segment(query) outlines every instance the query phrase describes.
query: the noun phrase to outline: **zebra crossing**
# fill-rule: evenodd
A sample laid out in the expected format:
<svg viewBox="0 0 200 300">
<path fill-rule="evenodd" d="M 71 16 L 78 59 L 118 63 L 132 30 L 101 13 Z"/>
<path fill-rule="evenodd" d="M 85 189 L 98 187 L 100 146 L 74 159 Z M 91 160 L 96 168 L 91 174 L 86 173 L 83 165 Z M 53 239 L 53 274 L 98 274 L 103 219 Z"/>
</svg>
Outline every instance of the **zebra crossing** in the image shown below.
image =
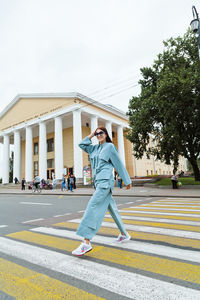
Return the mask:
<svg viewBox="0 0 200 300">
<path fill-rule="evenodd" d="M 166 198 L 149 203 L 120 209 L 120 213 L 126 228 L 132 238 L 128 243 L 118 245 L 113 241 L 119 232 L 110 215 L 106 214 L 99 232 L 92 241 L 93 250 L 81 258 L 72 256 L 70 252 L 77 247 L 81 240 L 75 233 L 81 218 L 72 219 L 54 224 L 50 227 L 35 227 L 29 230 L 12 233 L 0 238 L 0 286 L 0 290 L 5 296 L 10 296 L 18 299 L 104 299 L 167 300 L 185 299 L 200 300 L 200 199 L 172 198 Z"/>
</svg>

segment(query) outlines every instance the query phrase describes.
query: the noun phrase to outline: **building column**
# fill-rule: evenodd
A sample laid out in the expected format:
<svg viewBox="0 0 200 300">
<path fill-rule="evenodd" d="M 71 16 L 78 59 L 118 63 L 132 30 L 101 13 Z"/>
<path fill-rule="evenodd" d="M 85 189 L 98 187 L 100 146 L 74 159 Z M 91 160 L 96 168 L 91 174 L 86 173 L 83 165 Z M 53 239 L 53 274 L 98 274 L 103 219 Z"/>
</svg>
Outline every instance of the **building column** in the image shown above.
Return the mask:
<svg viewBox="0 0 200 300">
<path fill-rule="evenodd" d="M 3 174 L 2 183 L 5 184 L 9 183 L 9 160 L 10 154 L 9 156 L 10 148 L 10 144 L 9 137 L 8 135 L 4 135 L 3 152 Z"/>
<path fill-rule="evenodd" d="M 81 116 L 81 112 L 80 110 L 77 110 L 73 111 L 73 141 L 74 159 L 74 174 L 77 179 L 77 181 L 82 181 L 83 179 L 83 156 L 82 151 L 79 147 L 78 145 L 82 139 L 82 135 Z"/>
<path fill-rule="evenodd" d="M 33 140 L 32 131 L 32 127 L 26 127 L 26 140 L 25 157 L 25 180 L 28 182 L 32 181 L 33 177 Z"/>
<path fill-rule="evenodd" d="M 124 143 L 123 128 L 122 126 L 118 126 L 117 129 L 117 133 L 118 145 L 118 149 L 119 155 L 121 159 L 125 166 L 125 154 Z"/>
<path fill-rule="evenodd" d="M 91 133 L 92 133 L 97 129 L 98 125 L 98 120 L 97 116 L 93 115 L 91 115 L 90 124 L 91 124 L 90 128 L 91 126 Z M 98 144 L 98 141 L 96 136 L 95 135 L 92 139 L 92 144 L 94 145 Z"/>
<path fill-rule="evenodd" d="M 21 146 L 20 133 L 19 131 L 15 131 L 14 134 L 14 161 L 13 176 L 13 180 L 16 176 L 19 181 L 22 179 L 21 178 Z"/>
<path fill-rule="evenodd" d="M 47 149 L 46 132 L 46 123 L 44 122 L 40 122 L 39 125 L 39 172 L 40 180 L 45 179 L 43 180 L 47 180 Z"/>
<path fill-rule="evenodd" d="M 63 170 L 63 131 L 62 118 L 60 117 L 56 117 L 55 120 L 55 173 L 56 179 L 60 179 L 62 178 Z"/>
<path fill-rule="evenodd" d="M 111 140 L 112 140 L 112 123 L 110 121 L 106 121 L 106 125 L 105 126 L 108 132 L 108 134 Z"/>
</svg>

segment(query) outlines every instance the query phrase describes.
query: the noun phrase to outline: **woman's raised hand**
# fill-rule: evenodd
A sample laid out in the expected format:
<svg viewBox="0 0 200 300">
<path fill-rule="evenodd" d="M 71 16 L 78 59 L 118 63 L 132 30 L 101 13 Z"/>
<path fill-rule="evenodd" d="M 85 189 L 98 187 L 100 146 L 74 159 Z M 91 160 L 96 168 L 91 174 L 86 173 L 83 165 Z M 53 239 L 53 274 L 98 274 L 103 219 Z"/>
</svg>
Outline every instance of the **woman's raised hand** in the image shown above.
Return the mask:
<svg viewBox="0 0 200 300">
<path fill-rule="evenodd" d="M 95 134 L 96 130 L 95 130 L 88 136 L 90 140 L 92 138 L 96 135 Z"/>
</svg>

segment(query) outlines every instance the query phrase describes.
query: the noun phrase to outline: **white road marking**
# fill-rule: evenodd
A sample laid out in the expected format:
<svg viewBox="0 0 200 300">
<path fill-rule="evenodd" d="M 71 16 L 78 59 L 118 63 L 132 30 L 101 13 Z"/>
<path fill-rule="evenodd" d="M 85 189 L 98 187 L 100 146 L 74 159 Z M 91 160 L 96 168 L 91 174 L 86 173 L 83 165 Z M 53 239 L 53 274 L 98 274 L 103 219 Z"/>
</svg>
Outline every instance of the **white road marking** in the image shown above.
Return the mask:
<svg viewBox="0 0 200 300">
<path fill-rule="evenodd" d="M 200 233 L 196 232 L 188 231 L 173 229 L 168 229 L 160 227 L 159 228 L 148 226 L 140 225 L 142 226 L 126 224 L 125 226 L 127 230 L 129 230 L 141 232 L 151 233 L 164 235 L 180 237 L 187 238 L 196 239 L 200 240 Z M 102 225 L 104 227 L 112 228 L 116 228 L 117 227 L 115 223 L 103 222 Z M 80 223 L 81 221 L 81 219 L 72 219 L 74 220 L 70 220 L 67 222 L 71 222 Z"/>
<path fill-rule="evenodd" d="M 198 215 L 189 214 L 173 213 L 170 212 L 170 213 L 149 211 L 145 211 L 129 210 L 119 210 L 119 212 L 133 213 L 142 214 L 148 214 L 161 215 L 176 216 L 187 216 L 192 217 L 196 218 L 195 217 L 199 218 L 200 216 Z M 135 206 L 134 208 L 136 208 Z"/>
<path fill-rule="evenodd" d="M 69 215 L 73 213 L 71 213 L 66 213 L 63 215 Z"/>
<path fill-rule="evenodd" d="M 133 204 L 135 202 L 126 202 L 128 203 L 123 203 L 126 204 Z"/>
<path fill-rule="evenodd" d="M 185 208 L 200 208 L 200 206 L 195 205 L 191 204 L 187 204 L 173 203 L 174 204 L 168 203 L 152 203 L 151 201 L 150 205 L 153 206 L 157 206 L 168 207 L 172 208 L 178 206 L 176 207 Z"/>
<path fill-rule="evenodd" d="M 84 212 L 84 210 L 83 210 L 79 211 L 77 212 L 80 213 Z"/>
<path fill-rule="evenodd" d="M 8 225 L 0 225 L 0 228 L 4 228 L 9 226 Z"/>
<path fill-rule="evenodd" d="M 200 226 L 200 222 L 193 221 L 181 220 L 166 219 L 162 218 L 155 218 L 147 217 L 131 216 L 125 216 L 121 215 L 122 220 L 123 219 L 132 220 L 151 221 L 158 223 L 157 222 L 177 224 L 187 225 Z M 107 218 L 113 218 L 109 215 L 106 215 Z"/>
<path fill-rule="evenodd" d="M 107 266 L 103 264 L 90 261 L 86 259 L 81 259 L 39 247 L 11 240 L 1 237 L 0 240 L 0 251 L 7 254 L 29 262 L 36 265 L 47 268 L 51 270 L 56 271 L 86 282 L 115 293 L 132 299 L 143 300 L 150 300 L 155 299 L 169 300 L 169 295 L 173 295 L 173 299 L 189 300 L 187 299 L 199 300 L 199 291 L 156 279 L 151 278 L 138 274 L 122 270 L 118 268 Z"/>
<path fill-rule="evenodd" d="M 56 216 L 52 216 L 55 217 L 60 217 L 65 215 L 54 215 Z"/>
<path fill-rule="evenodd" d="M 187 209 L 180 209 L 182 208 L 178 209 L 172 208 L 174 209 L 170 208 L 157 208 L 149 207 L 145 207 L 142 205 L 140 205 L 141 208 L 145 210 L 151 210 L 149 209 L 156 210 L 162 210 L 160 209 L 165 210 L 169 210 L 173 212 L 174 211 L 185 211 L 189 212 L 188 211 Z M 191 209 L 190 211 L 199 212 L 200 212 L 200 210 Z M 136 207 L 129 207 L 131 208 L 135 208 L 136 210 Z M 143 204 L 146 205 L 148 204 Z"/>
<path fill-rule="evenodd" d="M 44 205 L 48 206 L 49 205 L 54 205 L 50 203 L 46 203 L 32 202 L 20 202 L 20 204 L 24 204 L 35 205 Z"/>
<path fill-rule="evenodd" d="M 149 243 L 134 241 L 134 240 L 127 243 L 123 243 L 119 245 L 115 243 L 113 238 L 101 236 L 96 235 L 92 240 L 92 242 L 107 245 L 115 246 L 116 248 L 120 248 L 139 251 L 140 252 L 144 252 L 178 259 L 183 260 L 195 262 L 199 263 L 200 261 L 200 252 L 188 250 L 179 249 L 167 246 L 160 245 L 156 245 Z M 62 237 L 78 240 L 82 240 L 82 238 L 77 236 L 75 232 L 73 231 L 56 229 L 52 228 L 42 227 L 38 228 L 31 229 L 31 231 Z"/>
<path fill-rule="evenodd" d="M 26 223 L 38 221 L 44 220 L 44 218 L 37 218 L 39 219 L 35 219 L 22 222 L 22 223 Z"/>
</svg>

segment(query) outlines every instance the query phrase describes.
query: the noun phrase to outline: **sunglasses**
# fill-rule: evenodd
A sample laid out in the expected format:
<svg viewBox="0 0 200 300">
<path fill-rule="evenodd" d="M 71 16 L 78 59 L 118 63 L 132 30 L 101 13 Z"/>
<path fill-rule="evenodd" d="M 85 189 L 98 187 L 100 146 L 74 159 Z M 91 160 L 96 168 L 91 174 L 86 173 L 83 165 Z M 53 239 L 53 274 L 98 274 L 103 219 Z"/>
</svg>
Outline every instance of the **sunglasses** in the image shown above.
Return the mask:
<svg viewBox="0 0 200 300">
<path fill-rule="evenodd" d="M 103 131 L 99 131 L 101 132 L 97 132 L 96 131 L 95 136 L 101 136 L 106 133 Z"/>
</svg>

